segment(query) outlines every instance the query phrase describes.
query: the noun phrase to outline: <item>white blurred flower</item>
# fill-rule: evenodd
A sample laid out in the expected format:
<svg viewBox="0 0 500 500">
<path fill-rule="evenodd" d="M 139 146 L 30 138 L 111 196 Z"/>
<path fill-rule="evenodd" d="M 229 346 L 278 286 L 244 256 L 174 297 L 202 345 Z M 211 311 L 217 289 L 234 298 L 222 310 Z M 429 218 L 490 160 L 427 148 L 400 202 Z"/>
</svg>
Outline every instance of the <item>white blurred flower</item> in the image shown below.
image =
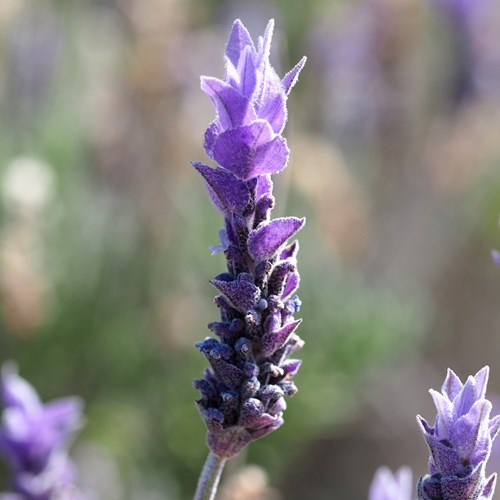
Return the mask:
<svg viewBox="0 0 500 500">
<path fill-rule="evenodd" d="M 6 168 L 0 180 L 0 190 L 2 199 L 7 208 L 15 211 L 19 210 L 38 211 L 48 204 L 53 198 L 55 190 L 55 177 L 49 165 L 38 158 L 25 156 L 14 158 Z"/>
</svg>

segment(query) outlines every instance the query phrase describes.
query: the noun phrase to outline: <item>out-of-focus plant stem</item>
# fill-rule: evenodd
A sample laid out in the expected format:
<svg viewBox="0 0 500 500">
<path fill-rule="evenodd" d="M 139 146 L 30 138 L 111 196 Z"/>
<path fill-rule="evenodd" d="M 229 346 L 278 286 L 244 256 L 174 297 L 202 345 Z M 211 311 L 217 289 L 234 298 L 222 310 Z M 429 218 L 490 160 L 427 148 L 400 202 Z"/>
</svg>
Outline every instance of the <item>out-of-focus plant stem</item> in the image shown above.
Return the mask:
<svg viewBox="0 0 500 500">
<path fill-rule="evenodd" d="M 212 452 L 211 451 L 206 460 L 199 479 L 197 489 L 193 500 L 214 500 L 219 482 L 226 460 L 226 458 L 219 457 Z"/>
</svg>

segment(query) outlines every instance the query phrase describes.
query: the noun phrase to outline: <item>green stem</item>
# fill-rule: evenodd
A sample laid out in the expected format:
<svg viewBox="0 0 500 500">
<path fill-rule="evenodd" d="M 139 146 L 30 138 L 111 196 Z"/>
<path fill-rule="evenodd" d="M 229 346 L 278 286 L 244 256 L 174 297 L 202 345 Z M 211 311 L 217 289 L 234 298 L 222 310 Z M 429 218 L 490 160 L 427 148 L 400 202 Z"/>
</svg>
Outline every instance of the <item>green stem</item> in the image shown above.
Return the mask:
<svg viewBox="0 0 500 500">
<path fill-rule="evenodd" d="M 193 500 L 214 500 L 218 485 L 226 460 L 225 458 L 220 458 L 212 452 L 210 452 L 205 463 L 199 479 L 197 489 Z"/>
</svg>

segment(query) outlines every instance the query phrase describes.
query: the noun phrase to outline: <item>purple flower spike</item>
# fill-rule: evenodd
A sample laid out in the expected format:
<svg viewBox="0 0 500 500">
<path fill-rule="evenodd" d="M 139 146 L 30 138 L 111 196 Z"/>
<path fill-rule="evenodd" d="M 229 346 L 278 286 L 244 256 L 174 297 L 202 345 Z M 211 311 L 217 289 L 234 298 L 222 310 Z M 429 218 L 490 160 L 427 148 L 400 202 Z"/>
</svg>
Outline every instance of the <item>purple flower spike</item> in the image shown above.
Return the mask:
<svg viewBox="0 0 500 500">
<path fill-rule="evenodd" d="M 422 500 L 484 500 L 493 498 L 496 480 L 496 474 L 486 477 L 485 466 L 491 452 L 492 442 L 497 435 L 500 428 L 500 415 L 490 418 L 492 404 L 485 397 L 489 368 L 484 366 L 474 377 L 470 376 L 464 385 L 450 368 L 440 393 L 430 389 L 438 414 L 433 428 L 419 415 L 417 421 L 430 449 L 429 474 L 420 478 L 418 485 L 418 498 Z"/>
<path fill-rule="evenodd" d="M 0 428 L 0 450 L 6 457 L 10 465 L 13 477 L 12 493 L 5 494 L 5 498 L 21 498 L 25 500 L 48 500 L 59 498 L 66 500 L 83 500 L 85 496 L 74 487 L 75 474 L 74 467 L 66 451 L 74 435 L 82 426 L 82 401 L 77 398 L 60 399 L 44 405 L 33 388 L 18 375 L 15 365 L 7 364 L 2 368 L 1 393 L 4 407 Z"/>
<path fill-rule="evenodd" d="M 370 488 L 368 500 L 412 500 L 414 487 L 412 481 L 412 473 L 410 468 L 406 467 L 402 467 L 393 475 L 391 471 L 386 467 L 380 467 L 376 472 Z"/>
<path fill-rule="evenodd" d="M 235 455 L 248 443 L 268 434 L 283 424 L 284 396 L 291 396 L 298 390 L 291 380 L 300 367 L 300 360 L 287 358 L 304 344 L 295 331 L 302 320 L 293 318 L 300 308 L 300 299 L 295 295 L 300 279 L 297 269 L 298 242 L 287 243 L 304 225 L 306 219 L 294 217 L 270 218 L 275 203 L 271 175 L 285 168 L 289 153 L 285 140 L 281 135 L 287 118 L 286 105 L 287 97 L 305 62 L 305 57 L 281 80 L 268 61 L 274 24 L 270 21 L 263 36 L 256 46 L 241 21 L 234 22 L 226 52 L 226 76 L 223 81 L 212 77 L 202 77 L 202 89 L 212 100 L 218 117 L 205 132 L 205 145 L 208 155 L 219 164 L 214 168 L 198 163 L 192 164 L 204 179 L 211 200 L 225 218 L 224 229 L 219 232 L 220 245 L 211 247 L 214 253 L 224 251 L 228 270 L 210 281 L 220 294 L 215 300 L 220 312 L 220 321 L 209 323 L 209 328 L 218 338 L 207 338 L 196 345 L 211 364 L 204 378 L 193 382 L 202 395 L 196 403 L 208 429 L 207 443 L 212 452 L 222 459 Z"/>
</svg>

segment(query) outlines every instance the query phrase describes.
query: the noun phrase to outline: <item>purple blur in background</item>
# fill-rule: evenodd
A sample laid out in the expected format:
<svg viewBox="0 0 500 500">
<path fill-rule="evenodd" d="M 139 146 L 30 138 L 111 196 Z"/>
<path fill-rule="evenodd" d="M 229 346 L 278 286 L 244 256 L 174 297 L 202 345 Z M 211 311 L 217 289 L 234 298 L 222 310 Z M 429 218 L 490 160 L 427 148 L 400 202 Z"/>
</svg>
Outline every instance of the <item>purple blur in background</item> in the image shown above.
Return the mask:
<svg viewBox="0 0 500 500">
<path fill-rule="evenodd" d="M 401 467 L 394 475 L 388 467 L 380 467 L 375 474 L 369 492 L 368 500 L 413 500 L 415 488 L 412 479 L 412 471 L 407 467 Z"/>
<path fill-rule="evenodd" d="M 0 450 L 5 456 L 10 466 L 12 477 L 12 493 L 0 495 L 1 499 L 48 500 L 56 498 L 63 500 L 82 500 L 86 497 L 75 487 L 75 473 L 74 466 L 67 453 L 67 449 L 75 434 L 82 427 L 82 401 L 75 397 L 60 399 L 46 404 L 42 403 L 37 393 L 29 383 L 20 377 L 14 364 L 8 363 L 2 367 L 1 391 L 3 411 L 0 429 Z"/>
</svg>

